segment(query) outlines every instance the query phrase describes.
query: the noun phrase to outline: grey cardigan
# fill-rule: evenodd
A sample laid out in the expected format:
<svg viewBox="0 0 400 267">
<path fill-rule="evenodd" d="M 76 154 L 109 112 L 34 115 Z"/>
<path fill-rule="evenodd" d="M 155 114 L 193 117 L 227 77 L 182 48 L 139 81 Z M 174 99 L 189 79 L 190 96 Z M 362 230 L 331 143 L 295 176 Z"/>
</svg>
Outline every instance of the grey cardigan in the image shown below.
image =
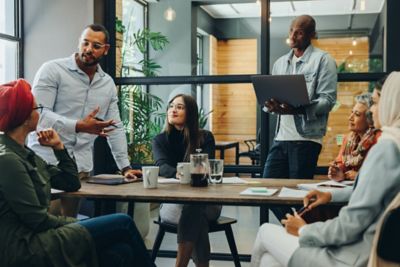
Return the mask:
<svg viewBox="0 0 400 267">
<path fill-rule="evenodd" d="M 381 139 L 371 150 L 366 159 L 360 171 L 357 185 L 350 198 L 348 205 L 341 210 L 338 217 L 324 222 L 319 222 L 304 226 L 299 239 L 299 248 L 295 251 L 290 260 L 288 265 L 291 267 L 304 266 L 333 266 L 337 267 L 344 266 L 366 266 L 368 261 L 375 232 L 376 224 L 386 208 L 400 190 L 400 151 L 397 145 L 393 141 Z"/>
</svg>

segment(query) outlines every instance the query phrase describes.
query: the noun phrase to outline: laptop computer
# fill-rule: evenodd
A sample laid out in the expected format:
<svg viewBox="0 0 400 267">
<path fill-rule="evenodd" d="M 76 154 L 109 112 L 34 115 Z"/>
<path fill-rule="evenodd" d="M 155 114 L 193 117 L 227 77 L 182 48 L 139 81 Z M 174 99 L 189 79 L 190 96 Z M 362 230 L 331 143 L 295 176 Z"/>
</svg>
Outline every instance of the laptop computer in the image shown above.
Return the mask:
<svg viewBox="0 0 400 267">
<path fill-rule="evenodd" d="M 280 102 L 289 104 L 294 107 L 304 106 L 310 103 L 306 84 L 305 80 L 304 75 L 257 75 L 251 77 L 256 96 L 259 104 L 263 106 L 265 105 L 265 101 L 272 99 L 274 99 Z"/>
</svg>

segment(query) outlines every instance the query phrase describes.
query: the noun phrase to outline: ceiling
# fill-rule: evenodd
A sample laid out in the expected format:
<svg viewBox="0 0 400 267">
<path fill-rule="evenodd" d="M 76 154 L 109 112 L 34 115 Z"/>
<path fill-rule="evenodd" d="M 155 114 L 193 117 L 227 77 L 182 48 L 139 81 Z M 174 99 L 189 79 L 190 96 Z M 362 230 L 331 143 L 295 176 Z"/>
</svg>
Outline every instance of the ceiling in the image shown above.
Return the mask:
<svg viewBox="0 0 400 267">
<path fill-rule="evenodd" d="M 307 14 L 312 15 L 316 20 L 319 36 L 330 35 L 343 35 L 343 33 L 348 33 L 354 35 L 364 35 L 370 32 L 374 26 L 378 16 L 381 12 L 383 8 L 385 0 L 330 0 L 286 1 L 276 0 L 271 2 L 271 19 L 270 29 L 271 37 L 282 37 L 286 36 L 292 19 L 296 16 Z M 202 9 L 215 19 L 226 19 L 251 18 L 255 19 L 260 18 L 261 10 L 261 5 L 255 0 L 251 3 L 245 0 L 240 3 L 234 0 L 231 0 L 232 4 L 225 3 L 223 4 L 209 4 L 201 5 Z"/>
<path fill-rule="evenodd" d="M 380 13 L 384 4 L 384 0 L 315 0 L 310 0 L 306 1 L 271 1 L 271 17 L 291 17 L 305 14 L 309 14 L 314 16 L 327 15 L 339 15 L 362 14 Z M 226 18 L 237 18 L 260 17 L 261 7 L 259 0 L 252 3 L 240 3 L 222 4 L 200 5 L 210 16 L 217 19 Z"/>
</svg>

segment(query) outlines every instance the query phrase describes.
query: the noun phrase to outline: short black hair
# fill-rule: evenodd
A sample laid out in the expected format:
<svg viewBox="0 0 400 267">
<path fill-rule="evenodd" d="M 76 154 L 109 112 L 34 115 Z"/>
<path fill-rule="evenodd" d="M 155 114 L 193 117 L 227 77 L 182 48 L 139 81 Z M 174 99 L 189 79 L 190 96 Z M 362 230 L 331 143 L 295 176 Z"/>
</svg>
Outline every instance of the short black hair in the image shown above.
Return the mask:
<svg viewBox="0 0 400 267">
<path fill-rule="evenodd" d="M 102 25 L 100 24 L 90 24 L 85 27 L 85 29 L 87 29 L 89 28 L 95 32 L 103 32 L 105 36 L 105 40 L 108 45 L 109 41 L 110 38 L 108 30 Z"/>
</svg>

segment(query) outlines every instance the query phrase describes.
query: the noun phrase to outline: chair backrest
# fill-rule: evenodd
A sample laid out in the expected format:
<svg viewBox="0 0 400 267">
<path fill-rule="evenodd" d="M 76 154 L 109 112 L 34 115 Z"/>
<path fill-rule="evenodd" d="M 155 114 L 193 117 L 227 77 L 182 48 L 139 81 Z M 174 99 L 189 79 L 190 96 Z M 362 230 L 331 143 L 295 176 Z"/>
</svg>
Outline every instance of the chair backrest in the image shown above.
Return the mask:
<svg viewBox="0 0 400 267">
<path fill-rule="evenodd" d="M 378 256 L 385 260 L 392 262 L 400 263 L 399 243 L 400 241 L 400 207 L 390 210 L 385 216 L 382 223 L 382 226 L 378 241 L 377 248 L 377 252 Z"/>
</svg>

